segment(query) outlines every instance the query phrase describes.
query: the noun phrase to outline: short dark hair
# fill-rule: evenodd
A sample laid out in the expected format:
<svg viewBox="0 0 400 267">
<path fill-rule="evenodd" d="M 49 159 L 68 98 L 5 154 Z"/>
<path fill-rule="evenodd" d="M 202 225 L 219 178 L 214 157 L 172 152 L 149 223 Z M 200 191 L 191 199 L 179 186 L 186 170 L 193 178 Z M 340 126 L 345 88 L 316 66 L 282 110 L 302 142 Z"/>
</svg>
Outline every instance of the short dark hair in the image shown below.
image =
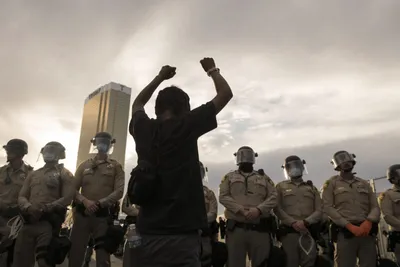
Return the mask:
<svg viewBox="0 0 400 267">
<path fill-rule="evenodd" d="M 164 112 L 168 110 L 175 116 L 179 116 L 189 111 L 190 111 L 190 102 L 189 104 L 190 99 L 187 93 L 186 93 L 181 89 L 175 86 L 171 86 L 161 90 L 160 90 L 156 99 L 155 108 L 155 112 L 157 117 L 164 113 Z"/>
</svg>

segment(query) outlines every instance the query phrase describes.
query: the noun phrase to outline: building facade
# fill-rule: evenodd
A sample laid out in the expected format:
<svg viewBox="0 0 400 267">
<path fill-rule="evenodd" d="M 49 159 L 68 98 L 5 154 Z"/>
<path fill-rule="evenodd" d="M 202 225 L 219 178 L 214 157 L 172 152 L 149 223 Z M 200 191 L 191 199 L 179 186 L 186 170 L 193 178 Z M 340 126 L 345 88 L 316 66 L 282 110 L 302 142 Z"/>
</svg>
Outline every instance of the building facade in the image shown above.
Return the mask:
<svg viewBox="0 0 400 267">
<path fill-rule="evenodd" d="M 109 158 L 117 160 L 124 168 L 125 164 L 125 157 L 126 147 L 131 95 L 131 88 L 112 82 L 97 89 L 93 92 L 85 99 L 81 129 L 80 139 L 78 152 L 77 165 L 78 166 L 84 161 L 93 156 L 94 155 L 89 154 L 91 145 L 90 140 L 94 137 L 96 133 L 104 131 L 110 133 L 116 141 L 113 151 Z"/>
</svg>

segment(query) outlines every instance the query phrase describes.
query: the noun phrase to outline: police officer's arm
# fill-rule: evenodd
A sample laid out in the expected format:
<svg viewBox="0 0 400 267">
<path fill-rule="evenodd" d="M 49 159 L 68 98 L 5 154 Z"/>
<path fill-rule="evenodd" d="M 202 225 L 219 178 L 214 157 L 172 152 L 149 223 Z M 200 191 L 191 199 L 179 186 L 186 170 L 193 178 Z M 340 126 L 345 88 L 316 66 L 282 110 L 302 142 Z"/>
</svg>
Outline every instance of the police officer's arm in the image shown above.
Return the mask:
<svg viewBox="0 0 400 267">
<path fill-rule="evenodd" d="M 380 218 L 380 210 L 376 196 L 376 195 L 373 191 L 371 186 L 368 184 L 367 183 L 369 193 L 370 209 L 370 211 L 366 219 L 371 222 L 379 222 Z"/>
<path fill-rule="evenodd" d="M 137 216 L 139 211 L 138 210 L 136 207 L 129 202 L 128 195 L 126 194 L 123 200 L 122 207 L 122 212 L 128 215 L 129 216 Z"/>
<path fill-rule="evenodd" d="M 257 207 L 260 211 L 262 215 L 269 215 L 271 210 L 275 208 L 277 205 L 277 191 L 273 182 L 268 176 L 264 175 L 265 180 L 266 178 L 267 184 L 267 198 L 260 204 Z"/>
<path fill-rule="evenodd" d="M 69 170 L 65 169 L 64 169 L 60 172 L 62 173 L 61 177 L 62 187 L 62 196 L 58 199 L 49 204 L 48 203 L 49 209 L 54 209 L 61 208 L 61 209 L 65 208 L 70 205 L 72 200 L 73 200 L 75 193 L 75 189 L 73 185 L 73 179 L 74 179 L 73 175 Z"/>
<path fill-rule="evenodd" d="M 111 194 L 104 198 L 99 200 L 100 206 L 103 207 L 110 207 L 123 197 L 124 188 L 125 184 L 125 173 L 123 169 L 121 164 L 117 163 L 116 164 L 115 166 L 116 170 L 116 174 L 114 180 L 114 190 Z"/>
<path fill-rule="evenodd" d="M 244 209 L 244 207 L 236 202 L 232 197 L 230 193 L 230 189 L 228 175 L 225 175 L 220 184 L 219 189 L 219 202 L 228 210 L 234 213 L 238 213 Z"/>
<path fill-rule="evenodd" d="M 18 200 L 18 204 L 21 210 L 24 211 L 28 209 L 32 204 L 30 203 L 28 199 L 30 196 L 30 185 L 32 178 L 33 173 L 31 172 L 27 177 L 24 182 L 22 187 L 19 193 Z"/>
<path fill-rule="evenodd" d="M 218 207 L 218 205 L 216 197 L 213 191 L 212 190 L 208 190 L 210 194 L 210 208 L 208 213 L 207 214 L 208 221 L 209 223 L 215 221 L 217 217 Z"/>
<path fill-rule="evenodd" d="M 85 201 L 86 199 L 80 192 L 80 191 L 82 184 L 83 177 L 83 173 L 85 166 L 85 162 L 81 164 L 80 164 L 75 173 L 75 177 L 74 179 L 73 186 L 75 190 L 75 200 L 79 203 L 83 203 L 84 199 Z"/>
<path fill-rule="evenodd" d="M 314 202 L 314 209 L 315 209 L 313 213 L 305 219 L 306 222 L 310 224 L 314 224 L 320 222 L 322 218 L 322 200 L 319 193 L 317 188 L 313 187 L 314 197 L 315 195 Z"/>
<path fill-rule="evenodd" d="M 339 226 L 344 227 L 350 222 L 343 217 L 342 217 L 334 207 L 334 191 L 333 182 L 329 180 L 325 182 L 324 187 L 322 193 L 323 207 L 325 212 L 334 223 Z"/>
<path fill-rule="evenodd" d="M 283 200 L 282 193 L 282 189 L 279 183 L 278 183 L 276 187 L 277 193 L 277 205 L 274 209 L 274 212 L 280 221 L 285 225 L 290 226 L 294 223 L 296 222 L 296 220 L 285 212 L 282 207 L 283 207 Z"/>
<path fill-rule="evenodd" d="M 400 229 L 400 219 L 399 219 L 394 216 L 394 212 L 391 198 L 390 197 L 387 193 L 382 193 L 379 197 L 379 202 L 383 216 L 383 217 L 387 224 L 391 226 L 396 229 Z"/>
</svg>

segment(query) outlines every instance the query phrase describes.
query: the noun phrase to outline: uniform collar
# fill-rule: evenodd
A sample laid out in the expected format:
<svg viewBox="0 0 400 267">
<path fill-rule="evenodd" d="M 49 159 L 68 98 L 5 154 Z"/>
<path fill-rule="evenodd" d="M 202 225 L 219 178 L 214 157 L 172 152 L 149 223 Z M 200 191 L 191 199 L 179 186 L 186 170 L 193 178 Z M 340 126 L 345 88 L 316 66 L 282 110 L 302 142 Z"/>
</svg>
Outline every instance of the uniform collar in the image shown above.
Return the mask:
<svg viewBox="0 0 400 267">
<path fill-rule="evenodd" d="M 393 190 L 398 191 L 400 191 L 400 186 L 398 185 L 394 185 L 392 186 Z"/>
<path fill-rule="evenodd" d="M 290 183 L 296 185 L 303 185 L 307 183 L 305 182 L 304 181 L 302 178 L 296 181 L 289 179 L 291 180 L 287 180 L 289 184 Z"/>
<path fill-rule="evenodd" d="M 12 167 L 10 163 L 7 166 L 7 170 L 12 170 L 14 172 L 23 171 L 21 172 L 27 173 L 28 171 L 28 166 L 24 163 L 22 163 L 21 167 L 19 169 L 15 170 Z"/>
<path fill-rule="evenodd" d="M 100 164 L 105 162 L 110 163 L 111 163 L 111 161 L 108 156 L 104 159 L 99 159 L 97 155 L 93 158 L 92 159 L 95 164 Z"/>
</svg>

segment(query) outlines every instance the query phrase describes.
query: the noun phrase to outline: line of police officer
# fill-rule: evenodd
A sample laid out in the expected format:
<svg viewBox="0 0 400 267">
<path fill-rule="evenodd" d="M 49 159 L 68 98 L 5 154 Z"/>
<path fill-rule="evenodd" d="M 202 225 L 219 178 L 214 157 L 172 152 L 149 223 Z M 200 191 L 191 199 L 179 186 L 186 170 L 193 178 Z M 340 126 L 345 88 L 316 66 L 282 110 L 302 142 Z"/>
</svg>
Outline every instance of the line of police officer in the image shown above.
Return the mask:
<svg viewBox="0 0 400 267">
<path fill-rule="evenodd" d="M 123 237 L 124 231 L 112 224 L 112 218 L 117 202 L 122 198 L 124 189 L 124 173 L 121 164 L 107 156 L 115 141 L 108 132 L 99 132 L 91 141 L 92 147 L 98 151 L 95 156 L 81 163 L 74 175 L 61 164 L 59 160 L 65 159 L 65 147 L 58 142 L 49 142 L 40 150 L 46 165 L 36 170 L 24 163 L 23 158 L 28 152 L 28 144 L 22 139 L 12 139 L 3 147 L 6 151 L 8 164 L 0 168 L 0 254 L 5 255 L 0 266 L 33 267 L 36 261 L 39 267 L 51 267 L 63 262 L 69 252 L 69 267 L 81 267 L 89 238 L 94 238 L 97 266 L 110 266 L 110 255 L 117 248 Z M 60 235 L 61 226 L 65 219 L 67 208 L 72 203 L 73 210 L 73 225 L 70 238 Z M 17 225 L 18 219 L 23 222 L 22 228 L 18 232 Z"/>
<path fill-rule="evenodd" d="M 338 174 L 325 181 L 322 191 L 322 197 L 312 182 L 303 180 L 303 175 L 307 173 L 305 161 L 296 156 L 290 156 L 286 158 L 282 167 L 286 179 L 275 186 L 271 179 L 261 170 L 255 171 L 253 167 L 257 154 L 249 147 L 242 147 L 235 153 L 238 169 L 225 175 L 220 183 L 219 201 L 224 206 L 227 223 L 226 241 L 228 249 L 228 267 L 246 267 L 246 255 L 250 258 L 253 266 L 284 267 L 297 267 L 328 266 L 332 265 L 334 249 L 334 265 L 338 267 L 358 267 L 397 266 L 393 261 L 381 259 L 377 254 L 376 241 L 380 212 L 376 196 L 368 182 L 356 176 L 353 170 L 356 163 L 354 154 L 343 151 L 336 152 L 331 162 Z M 388 235 L 398 261 L 400 260 L 400 164 L 391 166 L 388 171 L 387 176 L 393 187 L 380 196 L 381 209 L 385 220 L 395 230 Z M 274 246 L 274 241 L 279 241 L 281 248 Z M 318 253 L 318 247 L 323 250 Z"/>
<path fill-rule="evenodd" d="M 354 175 L 355 156 L 345 151 L 340 151 L 334 154 L 332 162 L 338 173 L 324 183 L 321 200 L 319 192 L 310 181 L 304 181 L 302 177 L 306 172 L 305 161 L 296 156 L 287 157 L 282 168 L 287 179 L 275 185 L 262 170 L 255 171 L 253 167 L 257 154 L 249 147 L 242 147 L 235 153 L 238 169 L 225 175 L 220 184 L 219 202 L 224 206 L 227 223 L 226 243 L 229 252 L 228 257 L 228 267 L 245 267 L 246 255 L 250 258 L 253 266 L 265 266 L 310 267 L 315 265 L 317 260 L 317 245 L 321 240 L 322 227 L 328 220 L 331 227 L 329 239 L 335 244 L 335 267 L 354 267 L 358 263 L 359 267 L 376 266 L 376 240 L 380 211 L 376 197 L 368 182 Z M 107 156 L 114 141 L 109 133 L 97 133 L 91 142 L 97 149 L 97 155 L 78 166 L 75 177 L 58 161 L 65 158 L 65 149 L 59 142 L 50 142 L 40 150 L 46 165 L 36 171 L 22 161 L 29 150 L 25 141 L 17 139 L 10 140 L 5 147 L 8 164 L 0 168 L 0 231 L 1 237 L 0 252 L 8 252 L 7 263 L 9 267 L 14 254 L 14 266 L 33 266 L 35 259 L 40 267 L 55 266 L 60 249 L 67 253 L 70 248 L 69 266 L 81 266 L 90 236 L 94 239 L 98 266 L 110 266 L 110 255 L 121 240 L 121 230 L 112 227 L 111 213 L 113 208 L 122 196 L 124 188 L 124 172 L 121 165 Z M 389 235 L 389 243 L 398 260 L 400 257 L 400 165 L 392 165 L 386 174 L 393 187 L 382 194 L 379 198 L 384 219 L 394 230 Z M 203 229 L 203 242 L 201 258 L 203 266 L 218 266 L 212 260 L 214 251 L 224 252 L 220 243 L 216 242 L 216 230 L 217 202 L 214 193 L 204 185 L 204 193 L 210 229 Z M 68 206 L 73 199 L 74 222 L 70 244 L 58 236 Z M 23 218 L 24 226 L 15 240 L 9 235 L 12 228 L 7 223 L 18 215 Z M 134 221 L 140 208 L 129 205 L 129 201 L 125 196 L 122 210 Z M 273 244 L 274 238 L 280 241 L 285 258 L 276 258 L 278 251 Z M 129 248 L 124 255 L 124 266 L 131 266 Z M 206 178 L 206 168 L 201 164 L 202 176 Z M 277 228 L 275 217 L 280 220 Z"/>
</svg>

